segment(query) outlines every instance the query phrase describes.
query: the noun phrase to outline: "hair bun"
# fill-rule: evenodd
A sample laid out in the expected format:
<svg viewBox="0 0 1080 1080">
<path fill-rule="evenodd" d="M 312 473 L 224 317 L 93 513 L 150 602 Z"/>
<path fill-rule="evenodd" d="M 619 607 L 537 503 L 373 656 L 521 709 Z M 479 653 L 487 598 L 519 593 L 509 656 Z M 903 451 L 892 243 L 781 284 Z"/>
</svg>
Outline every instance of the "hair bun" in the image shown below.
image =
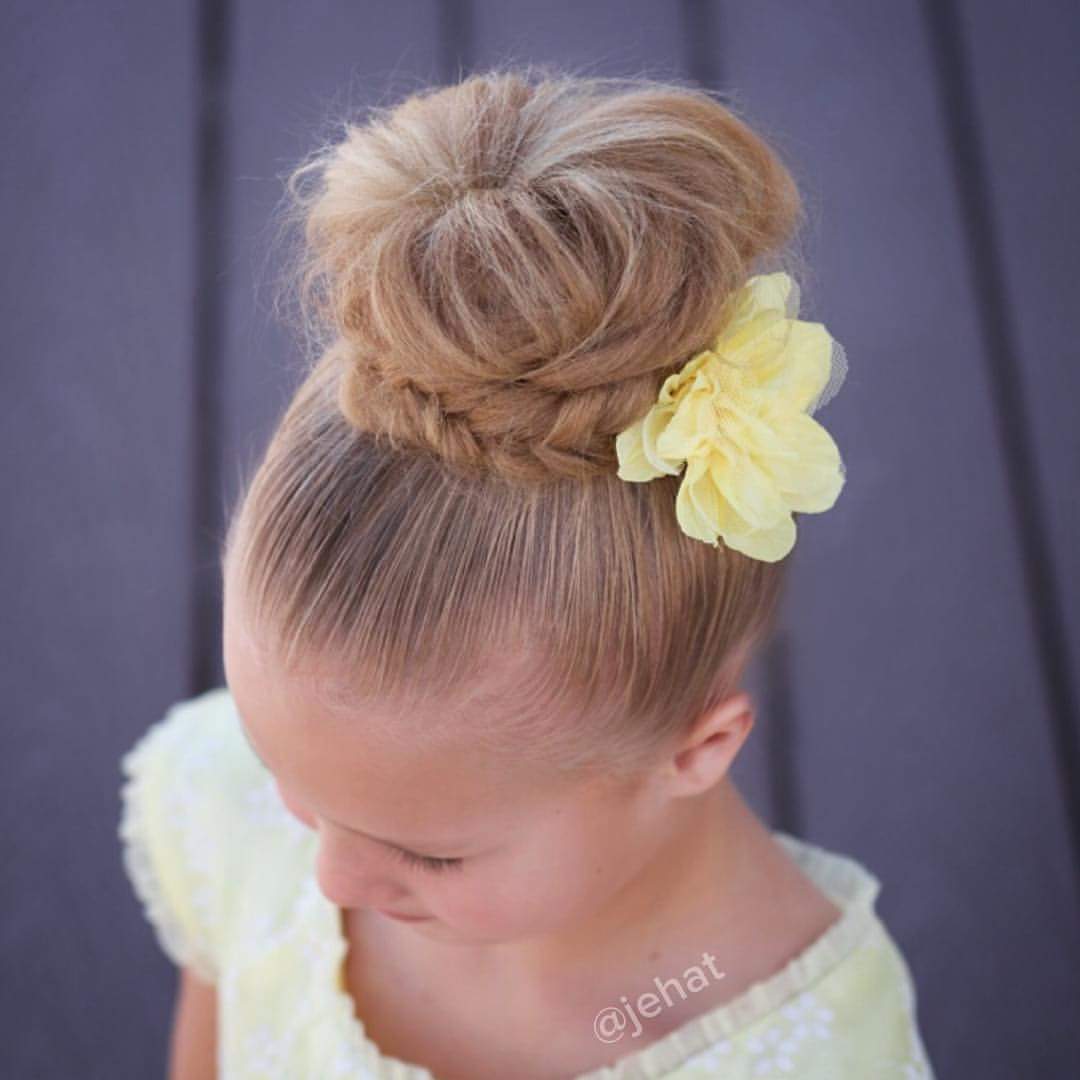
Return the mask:
<svg viewBox="0 0 1080 1080">
<path fill-rule="evenodd" d="M 794 232 L 802 207 L 791 175 L 762 138 L 704 90 L 640 78 L 578 77 L 535 65 L 517 71 L 489 71 L 375 110 L 363 125 L 347 124 L 344 139 L 319 150 L 293 173 L 289 184 L 306 242 L 298 269 L 301 303 L 331 363 L 340 364 L 339 406 L 356 428 L 385 434 L 397 444 L 428 449 L 454 465 L 530 482 L 617 470 L 613 436 L 650 407 L 662 377 L 715 333 L 727 298 L 746 279 L 755 258 L 779 248 Z"/>
</svg>

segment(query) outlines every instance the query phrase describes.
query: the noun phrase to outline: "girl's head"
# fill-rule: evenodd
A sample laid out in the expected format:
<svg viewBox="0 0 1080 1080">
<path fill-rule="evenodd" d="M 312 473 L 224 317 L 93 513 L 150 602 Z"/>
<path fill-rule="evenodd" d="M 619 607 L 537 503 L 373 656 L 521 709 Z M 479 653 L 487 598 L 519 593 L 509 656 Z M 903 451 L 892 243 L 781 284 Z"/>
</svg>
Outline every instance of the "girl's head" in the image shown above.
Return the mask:
<svg viewBox="0 0 1080 1080">
<path fill-rule="evenodd" d="M 245 728 L 291 810 L 319 833 L 319 884 L 336 904 L 431 916 L 427 931 L 483 942 L 540 933 L 597 911 L 676 833 L 692 798 L 722 783 L 751 721 L 748 699 L 736 691 L 748 657 L 770 630 L 785 567 L 691 539 L 675 521 L 676 476 L 629 484 L 616 476 L 615 435 L 648 411 L 664 378 L 717 334 L 726 301 L 766 255 L 780 258 L 802 215 L 796 188 L 776 154 L 729 109 L 700 89 L 650 80 L 583 77 L 535 67 L 478 75 L 379 111 L 297 169 L 288 185 L 305 238 L 295 280 L 317 355 L 234 511 L 224 549 L 226 670 Z M 419 854 L 461 862 L 416 864 L 382 839 Z"/>
</svg>

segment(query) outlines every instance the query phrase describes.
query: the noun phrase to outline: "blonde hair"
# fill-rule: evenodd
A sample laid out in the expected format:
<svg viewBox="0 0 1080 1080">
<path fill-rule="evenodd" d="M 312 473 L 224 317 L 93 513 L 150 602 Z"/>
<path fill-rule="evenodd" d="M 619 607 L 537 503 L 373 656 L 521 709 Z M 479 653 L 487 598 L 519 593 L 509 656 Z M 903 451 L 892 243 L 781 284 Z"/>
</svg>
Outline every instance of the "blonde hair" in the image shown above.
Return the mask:
<svg viewBox="0 0 1080 1080">
<path fill-rule="evenodd" d="M 604 78 L 533 65 L 489 71 L 373 109 L 364 124 L 347 123 L 343 139 L 321 147 L 290 175 L 288 222 L 302 226 L 302 249 L 289 277 L 317 350 L 238 504 L 223 548 L 258 636 L 289 671 L 314 658 L 343 674 L 343 699 L 400 703 L 439 702 L 446 716 L 457 710 L 490 747 L 572 768 L 631 769 L 736 686 L 745 657 L 770 631 L 786 562 L 766 563 L 688 538 L 675 522 L 676 475 L 634 485 L 616 477 L 615 435 L 648 411 L 663 379 L 717 334 L 728 298 L 767 254 L 778 258 L 802 219 L 801 198 L 777 151 L 706 90 L 642 77 Z"/>
</svg>

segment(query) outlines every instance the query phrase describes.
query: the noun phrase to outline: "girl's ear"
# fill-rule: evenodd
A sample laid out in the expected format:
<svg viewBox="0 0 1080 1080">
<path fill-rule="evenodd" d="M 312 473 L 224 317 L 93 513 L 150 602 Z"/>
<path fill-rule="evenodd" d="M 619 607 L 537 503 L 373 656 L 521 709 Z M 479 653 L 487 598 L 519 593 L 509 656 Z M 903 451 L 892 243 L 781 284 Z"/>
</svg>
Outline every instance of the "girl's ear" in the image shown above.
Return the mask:
<svg viewBox="0 0 1080 1080">
<path fill-rule="evenodd" d="M 752 700 L 747 692 L 739 691 L 724 700 L 702 715 L 674 748 L 665 764 L 665 777 L 669 790 L 674 795 L 694 795 L 706 790 L 714 785 L 726 775 L 754 724 L 755 716 Z"/>
</svg>

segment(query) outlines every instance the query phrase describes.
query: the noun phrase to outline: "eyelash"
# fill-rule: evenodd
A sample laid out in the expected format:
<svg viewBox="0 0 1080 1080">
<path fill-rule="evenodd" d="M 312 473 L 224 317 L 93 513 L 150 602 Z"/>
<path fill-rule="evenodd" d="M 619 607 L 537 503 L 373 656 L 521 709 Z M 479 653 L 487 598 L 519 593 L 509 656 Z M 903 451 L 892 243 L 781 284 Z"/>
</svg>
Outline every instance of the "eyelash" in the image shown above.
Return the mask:
<svg viewBox="0 0 1080 1080">
<path fill-rule="evenodd" d="M 460 870 L 464 861 L 463 857 L 451 858 L 440 858 L 414 855 L 410 852 L 398 849 L 391 849 L 399 858 L 410 866 L 419 868 L 435 873 L 450 870 Z M 269 772 L 269 770 L 258 756 L 254 755 L 259 764 L 265 771 Z"/>
<path fill-rule="evenodd" d="M 463 863 L 463 858 L 439 858 L 416 855 L 410 852 L 397 849 L 393 849 L 395 854 L 403 861 L 411 866 L 421 868 L 430 872 L 442 872 L 448 870 L 460 870 Z"/>
</svg>

